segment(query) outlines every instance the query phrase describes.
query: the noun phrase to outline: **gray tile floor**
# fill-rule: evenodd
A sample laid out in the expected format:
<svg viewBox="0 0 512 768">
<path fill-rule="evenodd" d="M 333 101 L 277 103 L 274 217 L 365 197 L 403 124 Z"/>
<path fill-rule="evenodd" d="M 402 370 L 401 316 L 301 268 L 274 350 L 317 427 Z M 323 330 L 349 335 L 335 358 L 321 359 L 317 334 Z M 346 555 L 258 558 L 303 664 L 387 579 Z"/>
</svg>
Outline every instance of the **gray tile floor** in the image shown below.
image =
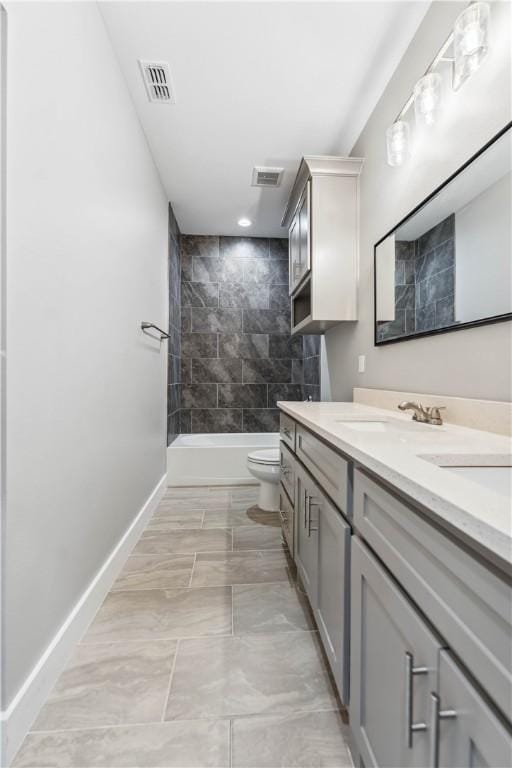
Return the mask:
<svg viewBox="0 0 512 768">
<path fill-rule="evenodd" d="M 346 717 L 340 708 L 325 661 L 314 622 L 303 594 L 295 587 L 294 570 L 282 541 L 277 514 L 258 510 L 255 487 L 221 488 L 169 489 L 34 724 L 13 764 L 18 768 L 111 768 L 125 766 L 132 768 L 351 768 L 352 764 L 346 743 Z"/>
</svg>

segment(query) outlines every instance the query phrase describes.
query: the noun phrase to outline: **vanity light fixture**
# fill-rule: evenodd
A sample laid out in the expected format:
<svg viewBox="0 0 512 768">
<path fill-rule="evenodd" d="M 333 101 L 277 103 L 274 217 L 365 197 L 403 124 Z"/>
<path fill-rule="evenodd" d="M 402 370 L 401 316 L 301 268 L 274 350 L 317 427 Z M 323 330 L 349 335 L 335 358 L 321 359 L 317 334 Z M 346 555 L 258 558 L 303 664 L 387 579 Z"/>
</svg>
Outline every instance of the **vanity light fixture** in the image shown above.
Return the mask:
<svg viewBox="0 0 512 768">
<path fill-rule="evenodd" d="M 389 165 L 394 166 L 402 166 L 410 156 L 410 128 L 408 122 L 401 120 L 397 120 L 388 128 L 386 133 L 388 160 Z"/>
<path fill-rule="evenodd" d="M 439 116 L 442 100 L 442 77 L 436 70 L 441 63 L 449 63 L 452 67 L 452 89 L 456 90 L 477 70 L 490 50 L 490 7 L 487 2 L 471 2 L 465 10 L 460 13 L 455 22 L 454 28 L 430 65 L 425 74 L 415 85 L 412 92 L 393 123 L 386 131 L 387 149 L 387 161 L 390 166 L 401 166 L 410 155 L 410 128 L 405 118 L 410 108 L 414 104 L 415 119 L 418 126 L 428 126 L 434 124 Z M 453 56 L 447 55 L 451 48 Z"/>
<path fill-rule="evenodd" d="M 252 223 L 251 220 L 246 217 L 242 217 L 237 222 L 240 227 L 250 227 Z"/>
<path fill-rule="evenodd" d="M 458 90 L 464 81 L 478 69 L 488 53 L 490 44 L 490 6 L 484 2 L 473 2 L 457 18 L 454 29 L 454 41 L 453 86 L 454 90 Z"/>
</svg>

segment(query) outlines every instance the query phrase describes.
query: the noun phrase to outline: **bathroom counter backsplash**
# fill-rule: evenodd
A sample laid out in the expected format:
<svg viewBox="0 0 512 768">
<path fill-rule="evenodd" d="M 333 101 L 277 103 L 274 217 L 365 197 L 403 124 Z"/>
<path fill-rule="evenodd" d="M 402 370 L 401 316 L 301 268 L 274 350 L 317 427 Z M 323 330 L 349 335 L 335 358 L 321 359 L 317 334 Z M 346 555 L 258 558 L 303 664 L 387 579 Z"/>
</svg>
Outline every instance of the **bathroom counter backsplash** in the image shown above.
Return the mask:
<svg viewBox="0 0 512 768">
<path fill-rule="evenodd" d="M 512 564 L 512 521 L 511 498 L 439 466 L 438 461 L 452 468 L 457 461 L 475 466 L 511 466 L 512 440 L 505 436 L 445 423 L 441 426 L 419 424 L 412 421 L 410 415 L 356 403 L 342 402 L 307 403 L 278 402 L 279 408 L 333 446 L 346 454 L 362 467 L 366 468 L 414 502 L 427 514 L 497 565 L 509 571 Z M 349 424 L 355 419 L 385 422 L 380 429 L 360 431 Z"/>
</svg>

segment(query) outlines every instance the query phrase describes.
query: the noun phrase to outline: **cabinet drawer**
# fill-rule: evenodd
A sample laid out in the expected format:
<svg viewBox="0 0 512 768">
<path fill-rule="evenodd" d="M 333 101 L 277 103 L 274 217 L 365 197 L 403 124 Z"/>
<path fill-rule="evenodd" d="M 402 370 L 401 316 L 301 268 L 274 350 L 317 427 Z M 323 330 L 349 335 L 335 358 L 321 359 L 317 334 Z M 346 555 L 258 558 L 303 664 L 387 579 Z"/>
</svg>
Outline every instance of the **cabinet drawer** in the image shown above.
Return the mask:
<svg viewBox="0 0 512 768">
<path fill-rule="evenodd" d="M 286 413 L 280 412 L 280 437 L 283 442 L 293 451 L 295 451 L 295 421 L 285 414 Z"/>
<path fill-rule="evenodd" d="M 354 478 L 354 525 L 425 614 L 454 651 L 480 682 L 504 713 L 509 713 L 512 684 L 512 661 L 510 651 L 512 588 L 511 584 L 491 570 L 424 519 L 419 512 L 397 498 L 357 469 Z"/>
<path fill-rule="evenodd" d="M 333 450 L 327 446 L 301 425 L 297 425 L 296 432 L 296 453 L 299 458 L 309 470 L 318 483 L 346 515 L 348 511 L 348 462 Z"/>
<path fill-rule="evenodd" d="M 283 535 L 288 546 L 292 559 L 294 556 L 294 510 L 285 491 L 282 486 L 280 488 L 279 513 Z"/>
<path fill-rule="evenodd" d="M 294 456 L 282 441 L 280 444 L 280 477 L 282 485 L 286 490 L 291 501 L 294 505 L 295 483 L 295 477 L 296 473 L 295 468 L 296 463 Z"/>
</svg>

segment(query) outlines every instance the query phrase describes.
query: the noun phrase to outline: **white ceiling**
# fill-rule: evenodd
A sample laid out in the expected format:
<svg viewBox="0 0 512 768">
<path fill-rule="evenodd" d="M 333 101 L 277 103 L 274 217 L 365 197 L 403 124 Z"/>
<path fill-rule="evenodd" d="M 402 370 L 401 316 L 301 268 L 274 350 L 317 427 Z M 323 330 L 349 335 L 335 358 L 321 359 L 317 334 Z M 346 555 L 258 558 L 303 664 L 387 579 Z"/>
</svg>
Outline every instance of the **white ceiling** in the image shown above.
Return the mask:
<svg viewBox="0 0 512 768">
<path fill-rule="evenodd" d="M 358 2 L 104 2 L 100 8 L 166 190 L 183 234 L 286 236 L 279 224 L 300 159 L 305 154 L 348 154 L 426 12 L 430 2 Z M 137 63 L 138 58 L 168 62 L 176 95 L 176 105 L 149 103 Z M 277 189 L 251 188 L 251 173 L 254 165 L 282 166 L 285 170 L 282 186 Z M 240 216 L 249 216 L 254 225 L 242 231 L 236 224 Z"/>
</svg>

